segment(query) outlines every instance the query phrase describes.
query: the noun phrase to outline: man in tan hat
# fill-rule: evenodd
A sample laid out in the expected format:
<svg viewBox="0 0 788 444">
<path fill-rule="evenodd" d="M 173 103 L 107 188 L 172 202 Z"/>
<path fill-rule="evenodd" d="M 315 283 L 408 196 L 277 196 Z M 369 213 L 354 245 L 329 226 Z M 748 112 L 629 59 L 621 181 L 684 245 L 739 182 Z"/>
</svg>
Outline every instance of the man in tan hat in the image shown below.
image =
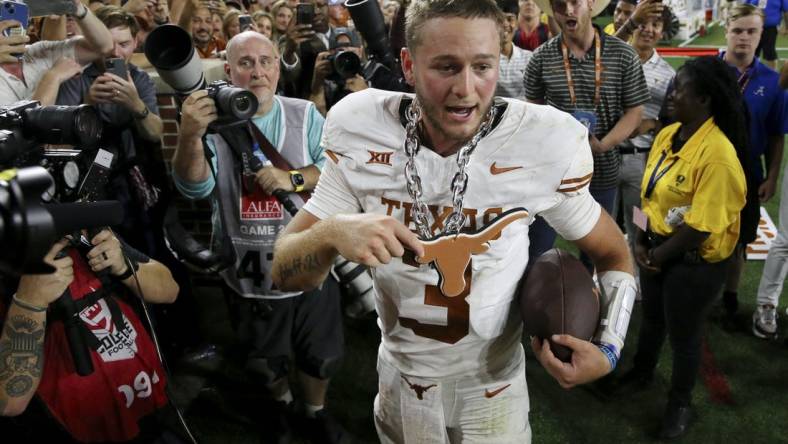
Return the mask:
<svg viewBox="0 0 788 444">
<path fill-rule="evenodd" d="M 592 18 L 606 7 L 610 0 L 536 0 L 540 8 L 555 19 L 562 32 L 536 50 L 526 70 L 526 98 L 533 103 L 547 104 L 569 113 L 588 127 L 589 140 L 594 158 L 593 179 L 590 186 L 591 194 L 609 214 L 613 212 L 620 167 L 619 144 L 628 138 L 639 125 L 644 105 L 650 97 L 639 58 L 633 48 L 618 38 L 607 35 L 592 24 Z M 531 242 L 529 254 L 533 259 L 552 247 L 556 233 L 542 220 L 537 218 L 529 234 Z M 591 269 L 591 262 L 583 255 L 584 264 Z"/>
</svg>

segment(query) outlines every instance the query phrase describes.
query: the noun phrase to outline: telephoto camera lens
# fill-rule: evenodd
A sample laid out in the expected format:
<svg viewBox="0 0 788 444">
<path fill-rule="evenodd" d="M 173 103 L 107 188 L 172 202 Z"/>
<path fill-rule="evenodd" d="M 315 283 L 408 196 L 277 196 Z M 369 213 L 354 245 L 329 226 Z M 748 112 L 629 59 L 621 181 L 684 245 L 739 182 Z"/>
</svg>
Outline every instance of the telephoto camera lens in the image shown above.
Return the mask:
<svg viewBox="0 0 788 444">
<path fill-rule="evenodd" d="M 97 146 L 101 137 L 103 125 L 95 109 L 87 104 L 77 106 L 44 106 L 25 110 L 25 117 L 24 132 L 27 137 L 34 138 L 40 143 L 57 144 L 67 144 L 89 149 Z"/>
</svg>

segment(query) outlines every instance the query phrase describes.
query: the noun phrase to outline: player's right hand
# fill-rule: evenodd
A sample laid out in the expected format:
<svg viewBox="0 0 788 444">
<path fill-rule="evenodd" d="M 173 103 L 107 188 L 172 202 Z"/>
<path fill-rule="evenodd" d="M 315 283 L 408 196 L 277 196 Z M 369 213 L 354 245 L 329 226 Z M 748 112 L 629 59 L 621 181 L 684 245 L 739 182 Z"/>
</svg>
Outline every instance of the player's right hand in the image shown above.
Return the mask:
<svg viewBox="0 0 788 444">
<path fill-rule="evenodd" d="M 218 116 L 214 100 L 209 97 L 206 90 L 201 90 L 193 93 L 186 99 L 182 105 L 180 131 L 181 137 L 193 137 L 198 138 L 202 137 L 205 133 L 209 124 L 216 120 Z"/>
<path fill-rule="evenodd" d="M 43 261 L 55 268 L 55 272 L 48 274 L 37 274 L 23 275 L 20 280 L 16 296 L 20 300 L 36 306 L 46 307 L 60 297 L 74 278 L 73 265 L 72 259 L 67 255 L 56 260 L 56 255 L 68 245 L 68 240 L 62 239 L 54 244 L 44 258 Z"/>
<path fill-rule="evenodd" d="M 330 241 L 332 245 L 340 255 L 353 262 L 372 267 L 377 267 L 390 262 L 393 257 L 403 257 L 406 248 L 413 251 L 416 256 L 424 256 L 424 248 L 418 237 L 403 224 L 392 217 L 373 214 L 354 214 L 352 215 L 338 215 L 333 217 L 331 222 L 336 228 Z"/>
</svg>

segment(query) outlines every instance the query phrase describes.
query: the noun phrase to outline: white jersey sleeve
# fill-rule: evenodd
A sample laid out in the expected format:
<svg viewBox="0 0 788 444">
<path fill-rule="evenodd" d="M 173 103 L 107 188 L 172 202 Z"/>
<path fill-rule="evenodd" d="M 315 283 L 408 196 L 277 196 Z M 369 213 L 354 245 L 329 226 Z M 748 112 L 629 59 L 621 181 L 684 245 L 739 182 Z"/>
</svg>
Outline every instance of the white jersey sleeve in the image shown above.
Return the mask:
<svg viewBox="0 0 788 444">
<path fill-rule="evenodd" d="M 590 233 L 601 215 L 601 207 L 590 194 L 589 187 L 593 173 L 593 157 L 587 137 L 584 135 L 578 148 L 556 191 L 558 197 L 556 204 L 539 214 L 565 239 L 572 241 L 579 239 Z"/>
<path fill-rule="evenodd" d="M 324 219 L 335 214 L 348 213 L 356 213 L 361 212 L 361 207 L 359 202 L 352 192 L 345 177 L 341 171 L 338 164 L 340 158 L 331 151 L 326 151 L 325 155 L 327 158 L 323 168 L 318 182 L 312 196 L 307 202 L 303 208 L 307 211 L 320 219 Z"/>
</svg>

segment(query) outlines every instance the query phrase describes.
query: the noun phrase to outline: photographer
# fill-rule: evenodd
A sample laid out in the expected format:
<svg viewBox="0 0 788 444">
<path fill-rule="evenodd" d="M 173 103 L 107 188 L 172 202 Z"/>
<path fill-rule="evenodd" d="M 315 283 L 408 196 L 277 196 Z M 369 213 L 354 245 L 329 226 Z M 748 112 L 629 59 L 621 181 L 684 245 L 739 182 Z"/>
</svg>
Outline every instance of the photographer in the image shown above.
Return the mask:
<svg viewBox="0 0 788 444">
<path fill-rule="evenodd" d="M 360 43 L 360 39 L 354 32 L 347 28 L 336 28 L 331 39 L 330 50 L 318 54 L 315 65 L 309 100 L 313 102 L 321 114 L 325 115 L 332 106 L 348 94 L 366 89 L 368 86 L 364 78 L 360 75 L 363 57 L 363 50 Z M 346 52 L 344 60 L 337 57 Z M 349 54 L 355 54 L 354 58 Z"/>
<path fill-rule="evenodd" d="M 286 419 L 293 400 L 288 380 L 290 355 L 294 355 L 304 396 L 303 412 L 313 441 L 336 442 L 344 433 L 324 409 L 329 379 L 338 368 L 343 351 L 343 339 L 337 283 L 329 278 L 320 290 L 304 293 L 296 292 L 284 293 L 271 287 L 273 242 L 292 217 L 272 195 L 275 190 L 294 192 L 288 196 L 298 205 L 304 201 L 296 192 L 311 191 L 317 182 L 324 159 L 320 143 L 323 119 L 310 102 L 274 95 L 280 68 L 278 51 L 272 42 L 257 32 L 247 31 L 237 35 L 228 43 L 226 71 L 234 86 L 249 89 L 256 97 L 260 105 L 249 126 L 251 139 L 257 141 L 250 151 L 264 162 L 273 164 L 254 172 L 233 153 L 233 149 L 251 149 L 232 145 L 218 134 L 207 134 L 206 138 L 210 164 L 202 140 L 209 127 L 226 114 L 221 105 L 224 100 L 213 100 L 222 93 L 199 91 L 189 96 L 183 104 L 179 141 L 173 160 L 173 175 L 176 185 L 185 196 L 192 199 L 212 198 L 214 247 L 230 246 L 236 259 L 233 267 L 223 273 L 224 280 L 230 290 L 237 332 L 246 352 L 246 367 L 250 380 L 268 395 L 269 404 L 259 409 L 266 413 L 260 420 L 264 436 L 272 442 L 282 442 L 291 435 Z"/>
<path fill-rule="evenodd" d="M 16 21 L 0 21 L 0 83 L 0 104 L 8 104 L 27 99 L 39 100 L 43 105 L 53 105 L 60 84 L 79 73 L 84 65 L 109 53 L 112 48 L 112 38 L 105 26 L 78 0 L 74 0 L 77 12 L 73 15 L 84 35 L 61 41 L 43 41 L 25 47 L 28 37 L 19 35 L 5 36 L 4 30 L 20 26 Z M 15 55 L 22 54 L 21 58 Z"/>
<path fill-rule="evenodd" d="M 69 80 L 61 86 L 56 103 L 60 105 L 74 105 L 86 103 L 96 106 L 105 127 L 102 143 L 103 148 L 114 153 L 119 160 L 115 162 L 108 192 L 112 198 L 121 201 L 126 209 L 126 219 L 119 231 L 131 244 L 149 254 L 154 254 L 154 247 L 150 246 L 154 235 L 148 234 L 154 225 L 145 215 L 158 201 L 159 190 L 164 188 L 164 179 L 152 180 L 151 173 L 158 167 L 151 163 L 153 144 L 158 144 L 162 134 L 163 125 L 158 113 L 155 87 L 148 74 L 129 62 L 135 48 L 135 39 L 139 29 L 136 19 L 129 13 L 116 6 L 104 6 L 96 10 L 96 15 L 110 30 L 113 46 L 111 56 L 115 60 L 96 62 L 87 67 L 80 77 Z"/>
<path fill-rule="evenodd" d="M 130 248 L 106 228 L 89 240 L 89 247 L 72 239 L 63 239 L 54 244 L 43 261 L 56 269 L 52 274 L 22 275 L 14 295 L 0 299 L 0 322 L 3 326 L 0 336 L 0 415 L 18 417 L 3 425 L 4 435 L 67 442 L 65 434 L 77 442 L 122 441 L 143 437 L 153 438 L 161 432 L 151 415 L 166 404 L 165 376 L 151 339 L 128 300 L 144 296 L 145 300 L 154 303 L 172 303 L 179 289 L 165 266 Z M 69 319 L 61 308 L 68 302 L 75 306 L 75 320 L 85 341 L 93 371 L 85 376 L 75 373 L 76 363 L 69 353 L 73 343 L 67 339 Z"/>
</svg>

